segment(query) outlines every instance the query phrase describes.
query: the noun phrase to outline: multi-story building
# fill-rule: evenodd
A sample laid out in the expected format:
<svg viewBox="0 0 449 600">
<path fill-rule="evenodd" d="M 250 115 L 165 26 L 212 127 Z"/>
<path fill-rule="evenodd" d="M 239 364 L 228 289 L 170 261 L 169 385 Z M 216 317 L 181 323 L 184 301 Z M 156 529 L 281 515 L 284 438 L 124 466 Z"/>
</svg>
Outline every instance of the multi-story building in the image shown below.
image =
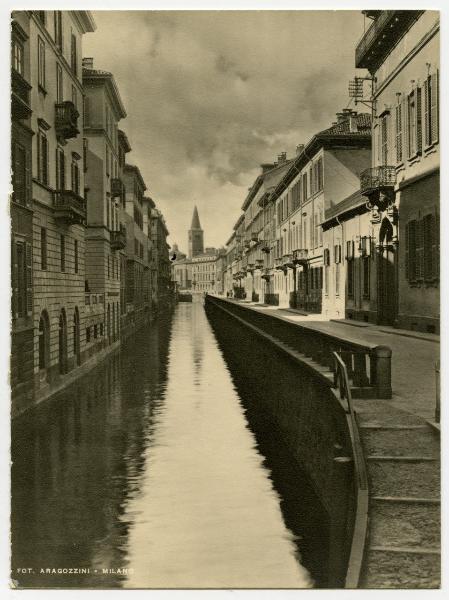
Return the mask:
<svg viewBox="0 0 449 600">
<path fill-rule="evenodd" d="M 208 293 L 214 293 L 216 290 L 216 264 L 218 256 L 215 250 L 214 253 L 198 255 L 192 258 L 192 288 L 193 292 Z"/>
<path fill-rule="evenodd" d="M 261 165 L 262 170 L 251 187 L 242 207 L 244 217 L 243 221 L 239 226 L 242 230 L 238 239 L 242 251 L 241 266 L 237 272 L 242 277 L 237 277 L 237 281 L 241 284 L 244 290 L 243 294 L 248 299 L 255 301 L 263 300 L 268 303 L 276 303 L 277 298 L 270 287 L 271 278 L 266 278 L 273 266 L 273 253 L 275 234 L 273 227 L 273 218 L 274 214 L 272 197 L 272 193 L 276 186 L 287 172 L 292 161 L 287 159 L 286 152 L 279 154 L 275 163 Z M 243 293 L 237 287 L 239 295 Z"/>
<path fill-rule="evenodd" d="M 321 314 L 323 298 L 323 267 L 325 271 L 324 298 L 344 293 L 344 281 L 338 265 L 329 272 L 329 249 L 323 243 L 322 223 L 325 219 L 325 212 L 359 189 L 359 174 L 370 162 L 371 120 L 368 114 L 359 114 L 349 109 L 345 109 L 337 115 L 337 121 L 330 127 L 318 133 L 305 145 L 298 146 L 296 155 L 285 174 L 271 193 L 268 203 L 275 203 L 275 227 L 274 270 L 272 286 L 275 300 L 279 299 L 279 306 L 287 306 Z M 338 255 L 334 260 L 339 265 Z"/>
<path fill-rule="evenodd" d="M 439 13 L 434 11 L 377 11 L 364 11 L 372 21 L 356 48 L 356 67 L 367 69 L 372 80 L 373 128 L 372 166 L 361 174 L 360 186 L 371 207 L 372 236 L 377 278 L 377 290 L 372 306 L 378 323 L 431 332 L 438 331 L 439 323 Z"/>
<path fill-rule="evenodd" d="M 144 229 L 144 221 L 143 214 L 146 207 L 144 200 L 144 193 L 147 188 L 138 167 L 126 163 L 123 170 L 126 203 L 125 207 L 127 215 L 126 221 L 126 249 L 127 259 L 125 291 L 127 310 L 127 315 L 125 326 L 127 330 L 139 329 L 150 317 L 149 301 L 144 291 L 144 275 L 145 267 L 149 267 L 148 258 L 148 236 Z"/>
<path fill-rule="evenodd" d="M 30 35 L 30 19 L 26 11 L 17 11 L 12 14 L 11 49 L 12 62 L 11 67 L 11 147 L 12 181 L 13 190 L 11 206 L 11 290 L 12 328 L 11 351 L 11 382 L 13 407 L 18 410 L 30 403 L 33 395 L 34 357 L 33 326 L 33 276 L 32 265 L 33 231 L 32 174 L 32 141 L 31 116 L 32 112 L 30 93 L 31 86 Z"/>
<path fill-rule="evenodd" d="M 29 124 L 33 132 L 32 159 L 33 254 L 32 261 L 34 348 L 34 372 L 35 396 L 37 400 L 61 383 L 67 373 L 82 364 L 86 357 L 85 304 L 85 272 L 84 257 L 86 210 L 84 193 L 83 144 L 82 128 L 83 98 L 81 63 L 81 41 L 85 33 L 94 31 L 95 27 L 91 14 L 87 11 L 28 11 L 30 56 L 30 105 L 32 112 Z"/>
<path fill-rule="evenodd" d="M 126 162 L 126 154 L 132 150 L 128 139 L 125 133 L 119 129 L 118 132 L 118 178 L 121 183 L 120 187 L 122 191 L 119 214 L 119 221 L 121 225 L 121 230 L 125 243 L 124 247 L 119 249 L 120 271 L 120 329 L 121 335 L 129 334 L 130 330 L 126 327 L 127 321 L 126 282 L 127 264 L 127 253 L 126 236 L 127 230 L 131 228 L 133 217 L 126 212 L 126 203 L 125 190 L 123 182 L 124 178 L 123 173 Z"/>
<path fill-rule="evenodd" d="M 87 206 L 87 219 L 85 253 L 86 294 L 100 295 L 103 305 L 103 314 L 91 314 L 86 322 L 86 330 L 91 330 L 90 344 L 115 344 L 120 336 L 120 289 L 121 259 L 119 251 L 126 248 L 126 235 L 122 218 L 124 199 L 124 188 L 120 176 L 120 169 L 118 122 L 127 116 L 114 78 L 111 73 L 93 68 L 93 58 L 84 58 L 83 63 L 84 109 L 85 167 L 85 183 Z"/>
<path fill-rule="evenodd" d="M 152 263 L 152 305 L 156 311 L 161 307 L 169 305 L 174 299 L 173 295 L 174 289 L 172 278 L 171 263 L 169 256 L 170 245 L 166 242 L 169 234 L 164 218 L 160 210 L 156 208 L 152 208 L 150 226 L 151 231 Z"/>
</svg>

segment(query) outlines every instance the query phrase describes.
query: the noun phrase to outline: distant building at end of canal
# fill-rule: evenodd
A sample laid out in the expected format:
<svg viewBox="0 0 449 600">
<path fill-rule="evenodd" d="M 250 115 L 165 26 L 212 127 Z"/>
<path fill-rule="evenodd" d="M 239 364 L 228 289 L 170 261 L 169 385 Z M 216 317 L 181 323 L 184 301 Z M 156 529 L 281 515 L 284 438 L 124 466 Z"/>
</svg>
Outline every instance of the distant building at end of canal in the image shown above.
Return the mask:
<svg viewBox="0 0 449 600">
<path fill-rule="evenodd" d="M 119 124 L 127 115 L 113 74 L 93 67 L 93 58 L 82 58 L 82 39 L 85 33 L 94 32 L 96 27 L 90 11 L 14 11 L 12 15 L 12 91 L 11 95 L 13 191 L 11 202 L 12 308 L 12 339 L 11 362 L 12 412 L 16 414 L 60 388 L 100 360 L 119 344 L 120 340 L 150 320 L 173 296 L 167 238 L 168 232 L 163 216 L 151 198 L 145 196 L 146 185 L 138 167 L 126 163 L 126 154 L 132 149 Z"/>
</svg>

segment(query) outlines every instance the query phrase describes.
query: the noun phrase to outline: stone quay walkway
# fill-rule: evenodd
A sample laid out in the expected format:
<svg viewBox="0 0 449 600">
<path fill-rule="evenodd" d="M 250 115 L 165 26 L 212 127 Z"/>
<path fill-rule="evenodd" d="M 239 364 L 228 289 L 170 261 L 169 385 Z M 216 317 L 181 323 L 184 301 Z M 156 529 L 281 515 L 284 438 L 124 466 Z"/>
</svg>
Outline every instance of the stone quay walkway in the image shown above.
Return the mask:
<svg viewBox="0 0 449 600">
<path fill-rule="evenodd" d="M 298 311 L 239 300 L 250 309 L 270 313 L 306 327 L 363 343 L 389 346 L 392 351 L 392 380 L 393 396 L 391 400 L 379 400 L 353 399 L 366 461 L 369 484 L 369 522 L 363 567 L 359 587 L 364 588 L 422 588 L 438 588 L 440 584 L 440 452 L 439 425 L 435 423 L 436 385 L 435 367 L 440 351 L 439 336 L 346 320 L 320 321 L 320 315 L 302 314 Z"/>
</svg>

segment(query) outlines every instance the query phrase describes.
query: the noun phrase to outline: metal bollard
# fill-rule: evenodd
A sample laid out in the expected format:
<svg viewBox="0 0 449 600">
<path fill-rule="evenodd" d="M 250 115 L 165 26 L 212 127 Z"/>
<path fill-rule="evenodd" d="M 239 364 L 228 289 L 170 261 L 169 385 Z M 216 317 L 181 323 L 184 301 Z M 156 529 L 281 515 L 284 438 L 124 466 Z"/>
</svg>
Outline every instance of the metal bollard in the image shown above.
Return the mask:
<svg viewBox="0 0 449 600">
<path fill-rule="evenodd" d="M 391 399 L 392 395 L 391 376 L 391 366 L 392 350 L 387 346 L 377 346 L 370 351 L 371 374 L 370 381 L 375 390 L 376 398 L 381 399 Z"/>
</svg>

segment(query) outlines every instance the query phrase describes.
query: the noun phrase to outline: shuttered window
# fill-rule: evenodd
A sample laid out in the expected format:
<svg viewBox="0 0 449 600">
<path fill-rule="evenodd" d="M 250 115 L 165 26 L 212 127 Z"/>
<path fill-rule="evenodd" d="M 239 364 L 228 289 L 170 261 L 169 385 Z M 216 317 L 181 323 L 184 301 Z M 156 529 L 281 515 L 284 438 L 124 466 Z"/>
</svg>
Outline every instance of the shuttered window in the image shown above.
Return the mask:
<svg viewBox="0 0 449 600">
<path fill-rule="evenodd" d="M 350 260 L 348 260 L 347 267 L 347 293 L 349 297 L 353 297 L 354 293 L 354 261 Z"/>
<path fill-rule="evenodd" d="M 438 110 L 439 93 L 438 84 L 438 70 L 437 72 L 428 76 L 424 84 L 424 115 L 423 119 L 424 139 L 424 143 L 426 147 L 438 141 L 438 121 L 439 117 Z"/>
<path fill-rule="evenodd" d="M 71 39 L 71 69 L 74 74 L 77 75 L 77 42 L 76 37 L 72 32 Z"/>
<path fill-rule="evenodd" d="M 370 297 L 370 280 L 371 262 L 369 256 L 364 256 L 363 259 L 363 297 L 366 299 Z"/>
<path fill-rule="evenodd" d="M 401 164 L 403 157 L 402 121 L 403 116 L 402 113 L 402 104 L 398 104 L 395 108 L 395 114 L 396 136 L 396 162 Z"/>
<path fill-rule="evenodd" d="M 45 90 L 46 78 L 45 53 L 45 44 L 42 38 L 38 37 L 38 85 L 41 89 Z"/>
<path fill-rule="evenodd" d="M 411 220 L 406 226 L 406 276 L 408 281 L 412 283 L 424 280 L 427 281 L 436 281 L 439 277 L 439 218 L 438 214 L 429 214 L 424 216 L 422 220 Z"/>
<path fill-rule="evenodd" d="M 12 243 L 12 313 L 14 318 L 23 318 L 32 315 L 32 247 L 30 243 L 22 241 L 17 241 Z"/>
<path fill-rule="evenodd" d="M 45 134 L 40 130 L 37 137 L 38 163 L 38 178 L 40 182 L 46 185 L 49 183 L 48 176 L 48 142 Z"/>
<path fill-rule="evenodd" d="M 61 272 L 65 272 L 65 236 L 61 234 L 60 239 L 60 262 Z"/>
<path fill-rule="evenodd" d="M 41 230 L 40 238 L 41 246 L 41 270 L 46 270 L 47 268 L 47 232 L 46 228 L 42 227 Z"/>
<path fill-rule="evenodd" d="M 388 121 L 389 114 L 382 116 L 381 123 L 381 161 L 382 165 L 388 165 L 388 127 L 389 119 Z"/>
<path fill-rule="evenodd" d="M 25 206 L 28 202 L 29 198 L 29 186 L 28 182 L 29 178 L 29 174 L 28 153 L 25 147 L 16 142 L 17 143 L 13 143 L 12 152 L 13 185 L 13 197 L 14 201 Z"/>
<path fill-rule="evenodd" d="M 78 244 L 78 240 L 74 240 L 74 269 L 75 273 L 78 273 L 79 267 L 79 259 Z"/>
<path fill-rule="evenodd" d="M 65 190 L 65 158 L 64 151 L 60 148 L 56 148 L 56 190 Z"/>
</svg>

